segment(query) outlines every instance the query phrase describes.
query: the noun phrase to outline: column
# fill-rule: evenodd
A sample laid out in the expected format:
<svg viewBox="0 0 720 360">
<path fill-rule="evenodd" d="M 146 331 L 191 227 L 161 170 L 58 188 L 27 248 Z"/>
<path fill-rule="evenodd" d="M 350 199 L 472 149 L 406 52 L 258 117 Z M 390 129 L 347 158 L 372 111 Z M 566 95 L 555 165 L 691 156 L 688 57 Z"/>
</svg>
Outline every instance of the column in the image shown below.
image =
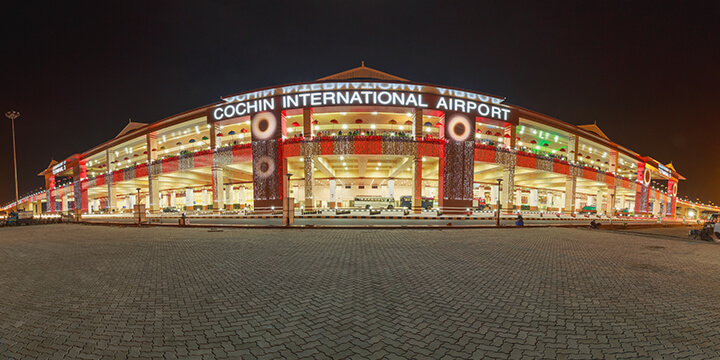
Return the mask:
<svg viewBox="0 0 720 360">
<path fill-rule="evenodd" d="M 503 171 L 502 193 L 501 195 L 502 211 L 507 214 L 512 213 L 513 207 L 513 202 L 514 180 L 514 167 L 504 166 Z"/>
<path fill-rule="evenodd" d="M 146 198 L 146 208 L 151 214 L 155 214 L 159 212 L 159 207 L 160 203 L 159 194 L 160 189 L 158 175 L 151 175 L 148 170 L 148 194 Z M 153 149 L 157 149 L 157 140 L 156 133 L 148 133 L 146 137 L 147 163 L 157 160 L 157 151 L 152 151 Z"/>
<path fill-rule="evenodd" d="M 537 211 L 538 209 L 538 190 L 536 189 L 532 189 L 530 190 L 529 201 L 529 209 L 532 211 Z"/>
<path fill-rule="evenodd" d="M 599 216 L 603 214 L 603 202 L 604 194 L 602 189 L 598 189 L 597 191 L 596 200 L 596 212 Z"/>
<path fill-rule="evenodd" d="M 212 198 L 213 213 L 217 214 L 221 213 L 223 208 L 225 207 L 224 196 L 224 173 L 222 167 L 213 165 L 212 170 Z"/>
<path fill-rule="evenodd" d="M 201 194 L 202 206 L 202 210 L 207 210 L 208 206 L 208 196 L 207 189 L 203 189 Z"/>
<path fill-rule="evenodd" d="M 389 197 L 394 199 L 394 179 L 392 178 L 391 177 L 388 181 L 388 195 Z"/>
<path fill-rule="evenodd" d="M 574 208 L 576 212 L 579 212 L 581 209 L 582 211 L 582 201 L 581 196 L 576 195 L 575 198 L 575 203 Z"/>
<path fill-rule="evenodd" d="M 576 178 L 572 176 L 567 176 L 566 181 L 565 188 L 564 197 L 565 195 L 563 212 L 566 214 L 573 214 L 575 211 L 575 207 L 574 202 L 576 195 Z"/>
<path fill-rule="evenodd" d="M 609 161 L 608 159 L 609 165 L 609 172 L 613 174 L 614 175 L 616 175 L 617 171 L 618 154 L 616 150 L 611 150 L 609 154 Z"/>
<path fill-rule="evenodd" d="M 176 194 L 175 190 L 171 190 L 170 195 L 170 202 L 169 206 L 173 208 L 176 208 L 176 203 L 177 205 L 176 198 Z"/>
<path fill-rule="evenodd" d="M 238 201 L 240 205 L 240 209 L 245 209 L 246 205 L 246 190 L 245 186 L 240 186 L 240 187 L 238 190 Z"/>
<path fill-rule="evenodd" d="M 413 176 L 412 199 L 412 213 L 421 213 L 422 209 L 422 169 L 423 171 L 422 157 L 417 155 L 414 159 L 412 169 Z M 422 116 L 422 112 L 420 109 L 420 116 Z M 442 183 L 442 178 L 438 180 Z"/>
<path fill-rule="evenodd" d="M 668 189 L 668 201 L 666 214 L 671 217 L 676 217 L 676 210 L 677 194 L 678 184 L 677 180 L 672 178 L 668 180 L 667 190 Z"/>
<path fill-rule="evenodd" d="M 576 163 L 578 159 L 577 155 L 578 151 L 579 137 L 571 133 L 568 137 L 568 160 L 572 163 Z"/>
<path fill-rule="evenodd" d="M 616 191 L 615 186 L 608 186 L 608 193 L 606 199 L 607 200 L 605 204 L 605 214 L 607 214 L 607 216 L 612 217 L 614 213 L 615 208 L 616 194 L 615 196 Z"/>
<path fill-rule="evenodd" d="M 305 138 L 309 138 L 313 136 L 314 136 L 314 131 L 312 125 L 312 123 L 314 119 L 313 112 L 314 112 L 312 108 L 303 108 L 303 135 Z"/>
<path fill-rule="evenodd" d="M 521 189 L 517 189 L 516 191 L 515 189 L 515 195 L 514 204 L 516 209 L 519 210 L 521 209 L 522 205 L 522 191 Z"/>
<path fill-rule="evenodd" d="M 490 202 L 489 206 L 490 205 L 492 209 L 497 209 L 497 205 L 499 196 L 500 195 L 499 190 L 499 186 L 497 185 L 491 185 Z"/>
<path fill-rule="evenodd" d="M 335 179 L 331 179 L 330 181 L 329 179 L 329 191 L 330 197 L 328 207 L 332 208 L 339 207 L 342 205 L 338 203 L 337 198 L 336 191 L 337 193 L 337 186 L 336 181 Z"/>
<path fill-rule="evenodd" d="M 225 206 L 226 210 L 234 210 L 234 192 L 233 185 L 231 184 L 226 184 L 225 187 L 226 191 Z"/>
<path fill-rule="evenodd" d="M 136 195 L 129 195 L 129 204 L 128 209 L 129 207 L 130 211 L 133 211 L 134 207 L 134 206 L 136 203 Z"/>
<path fill-rule="evenodd" d="M 304 203 L 305 211 L 314 211 L 314 198 L 313 194 L 314 180 L 314 160 L 312 156 L 305 156 L 303 161 L 304 169 L 304 184 L 305 198 Z M 328 207 L 333 208 L 336 206 L 328 204 Z"/>
<path fill-rule="evenodd" d="M 507 148 L 511 149 L 515 149 L 516 147 L 516 125 L 512 124 L 507 124 L 504 128 L 504 144 Z"/>
<path fill-rule="evenodd" d="M 424 134 L 423 133 L 423 110 L 419 108 L 415 108 L 417 109 L 413 109 L 412 117 L 413 125 L 413 136 L 417 139 L 422 138 Z"/>
<path fill-rule="evenodd" d="M 194 196 L 193 189 L 188 187 L 185 191 L 186 209 L 186 211 L 190 211 L 194 210 Z"/>
<path fill-rule="evenodd" d="M 158 175 L 152 175 L 148 174 L 149 199 L 148 202 L 149 212 L 152 214 L 156 214 L 160 212 L 160 190 L 159 179 Z"/>
<path fill-rule="evenodd" d="M 555 198 L 555 202 L 557 205 L 557 211 L 559 212 L 563 212 L 565 208 L 565 202 L 566 196 L 564 192 L 563 193 L 559 193 L 561 194 Z"/>
<path fill-rule="evenodd" d="M 637 179 L 638 183 L 636 187 L 635 207 L 635 214 L 647 214 L 649 206 L 649 185 L 651 181 L 651 175 L 649 170 L 645 166 L 645 162 L 638 162 L 637 167 Z"/>
<path fill-rule="evenodd" d="M 106 207 L 109 212 L 111 212 L 117 209 L 116 200 L 116 189 L 115 185 L 112 180 L 112 175 L 107 175 L 106 179 L 108 190 L 107 204 Z"/>
<path fill-rule="evenodd" d="M 550 192 L 549 191 L 546 195 L 546 211 L 551 211 L 553 207 L 553 201 L 554 195 Z"/>
</svg>

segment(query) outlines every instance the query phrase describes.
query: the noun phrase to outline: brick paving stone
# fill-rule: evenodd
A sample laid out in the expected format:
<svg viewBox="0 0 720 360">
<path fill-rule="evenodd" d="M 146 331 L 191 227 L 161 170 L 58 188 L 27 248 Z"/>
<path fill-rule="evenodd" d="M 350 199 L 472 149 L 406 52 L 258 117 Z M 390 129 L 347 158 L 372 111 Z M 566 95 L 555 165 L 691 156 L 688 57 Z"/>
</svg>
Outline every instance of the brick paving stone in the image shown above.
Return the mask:
<svg viewBox="0 0 720 360">
<path fill-rule="evenodd" d="M 613 232 L 563 228 L 416 230 L 227 229 L 217 233 L 204 229 L 111 227 L 70 225 L 0 228 L 0 358 L 80 359 L 162 358 L 166 359 L 383 358 L 517 358 L 614 359 L 633 358 L 672 358 L 713 359 L 720 355 L 720 301 L 720 246 L 708 243 L 637 236 Z"/>
</svg>

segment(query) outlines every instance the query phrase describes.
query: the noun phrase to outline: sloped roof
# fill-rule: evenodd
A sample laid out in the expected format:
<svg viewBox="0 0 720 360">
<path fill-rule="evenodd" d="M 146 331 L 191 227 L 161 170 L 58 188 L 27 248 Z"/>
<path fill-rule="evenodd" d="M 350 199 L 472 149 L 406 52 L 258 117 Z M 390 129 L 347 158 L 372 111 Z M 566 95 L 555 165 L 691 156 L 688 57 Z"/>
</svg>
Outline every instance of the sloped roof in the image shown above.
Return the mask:
<svg viewBox="0 0 720 360">
<path fill-rule="evenodd" d="M 38 176 L 42 176 L 47 172 L 51 172 L 53 167 L 59 163 L 59 162 L 53 159 L 52 158 L 50 162 L 48 165 L 45 170 L 41 171 L 38 175 Z"/>
<path fill-rule="evenodd" d="M 666 167 L 677 173 L 677 171 L 674 167 L 672 163 L 672 162 L 669 163 L 664 166 Z"/>
<path fill-rule="evenodd" d="M 149 124 L 142 123 L 132 122 L 130 118 L 128 123 L 123 129 L 115 138 L 117 138 L 128 133 L 133 131 L 144 127 L 148 125 Z"/>
<path fill-rule="evenodd" d="M 365 66 L 363 61 L 361 66 L 322 78 L 316 80 L 318 81 L 335 80 L 364 79 L 388 80 L 391 81 L 409 81 L 409 80 L 377 70 Z"/>
<path fill-rule="evenodd" d="M 592 124 L 584 125 L 579 125 L 578 127 L 584 130 L 594 133 L 599 136 L 609 141 L 611 141 L 610 140 L 604 132 L 598 127 L 596 123 Z"/>
</svg>

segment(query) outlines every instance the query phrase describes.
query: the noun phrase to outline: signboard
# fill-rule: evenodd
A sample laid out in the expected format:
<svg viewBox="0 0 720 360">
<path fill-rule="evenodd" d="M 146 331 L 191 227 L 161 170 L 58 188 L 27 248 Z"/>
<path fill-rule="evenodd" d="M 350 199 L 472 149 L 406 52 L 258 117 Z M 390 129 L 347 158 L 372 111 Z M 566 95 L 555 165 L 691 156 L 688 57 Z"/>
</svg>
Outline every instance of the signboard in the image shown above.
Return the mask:
<svg viewBox="0 0 720 360">
<path fill-rule="evenodd" d="M 503 99 L 465 91 L 417 84 L 372 82 L 331 82 L 324 83 L 299 84 L 267 89 L 229 97 L 223 99 L 226 103 L 210 110 L 209 118 L 214 122 L 261 112 L 269 112 L 302 108 L 330 106 L 389 106 L 428 109 L 469 114 L 473 116 L 493 119 L 518 125 L 518 112 L 503 105 Z"/>
<path fill-rule="evenodd" d="M 658 171 L 660 175 L 670 178 L 672 174 L 671 173 L 670 169 L 669 169 L 661 164 L 658 164 Z"/>
</svg>

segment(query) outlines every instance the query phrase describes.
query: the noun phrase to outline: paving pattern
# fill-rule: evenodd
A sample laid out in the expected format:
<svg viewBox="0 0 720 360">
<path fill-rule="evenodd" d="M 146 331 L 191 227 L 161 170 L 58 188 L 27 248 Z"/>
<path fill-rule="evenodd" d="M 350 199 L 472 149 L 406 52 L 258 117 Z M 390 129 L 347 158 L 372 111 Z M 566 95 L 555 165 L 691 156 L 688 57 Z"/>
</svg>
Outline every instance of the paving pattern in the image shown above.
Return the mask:
<svg viewBox="0 0 720 360">
<path fill-rule="evenodd" d="M 233 229 L 210 233 L 207 229 L 113 227 L 82 225 L 48 225 L 0 229 L 0 358 L 121 359 L 131 358 L 334 359 L 548 358 L 555 359 L 671 358 L 720 359 L 720 245 L 701 242 L 663 239 L 580 229 L 329 230 Z"/>
</svg>

